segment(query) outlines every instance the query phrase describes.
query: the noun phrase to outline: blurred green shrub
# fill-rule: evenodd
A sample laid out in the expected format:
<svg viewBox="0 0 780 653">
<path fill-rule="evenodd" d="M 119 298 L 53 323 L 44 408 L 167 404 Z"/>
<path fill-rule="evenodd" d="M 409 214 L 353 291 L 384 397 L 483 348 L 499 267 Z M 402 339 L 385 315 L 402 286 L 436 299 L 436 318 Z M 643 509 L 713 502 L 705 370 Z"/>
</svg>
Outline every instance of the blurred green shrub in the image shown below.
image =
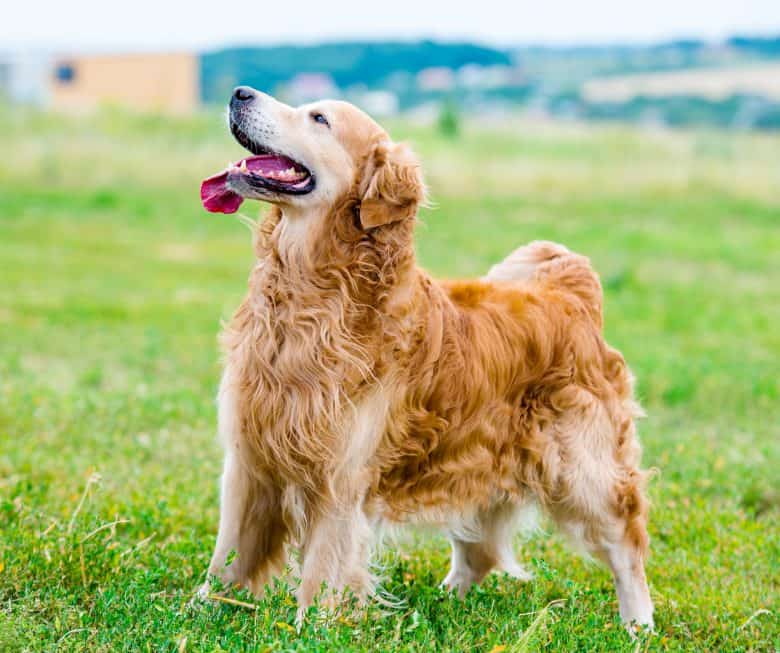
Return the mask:
<svg viewBox="0 0 780 653">
<path fill-rule="evenodd" d="M 460 129 L 460 118 L 455 103 L 450 100 L 442 104 L 438 120 L 438 129 L 441 135 L 450 139 L 455 139 L 459 135 Z"/>
</svg>

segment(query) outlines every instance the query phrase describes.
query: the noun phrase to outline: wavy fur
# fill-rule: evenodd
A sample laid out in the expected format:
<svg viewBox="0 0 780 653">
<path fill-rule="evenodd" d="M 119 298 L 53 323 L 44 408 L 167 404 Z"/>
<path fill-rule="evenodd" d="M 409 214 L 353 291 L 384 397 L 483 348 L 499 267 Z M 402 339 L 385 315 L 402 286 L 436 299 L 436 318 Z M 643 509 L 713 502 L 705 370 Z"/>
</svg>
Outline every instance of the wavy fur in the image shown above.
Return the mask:
<svg viewBox="0 0 780 653">
<path fill-rule="evenodd" d="M 633 396 L 633 379 L 621 354 L 607 345 L 602 334 L 602 291 L 588 260 L 554 243 L 536 242 L 515 251 L 481 280 L 437 282 L 416 266 L 413 244 L 414 215 L 425 194 L 419 168 L 410 151 L 382 136 L 366 144 L 349 191 L 301 231 L 275 206 L 256 233 L 257 263 L 250 277 L 248 294 L 222 335 L 226 369 L 220 411 L 228 457 L 223 485 L 223 520 L 211 572 L 259 591 L 287 560 L 288 545 L 300 547 L 302 563 L 298 599 L 305 609 L 325 581 L 336 594 L 348 588 L 362 598 L 374 591 L 367 561 L 373 533 L 381 523 L 434 522 L 450 532 L 454 565 L 444 583 L 462 593 L 496 566 L 524 579 L 529 576 L 513 559 L 511 540 L 518 514 L 537 503 L 581 545 L 609 564 L 615 576 L 623 620 L 652 624 L 652 610 L 642 565 L 647 552 L 645 481 L 634 424 L 641 411 Z M 238 561 L 224 567 L 228 544 L 238 549 Z M 231 538 L 230 528 L 250 535 Z"/>
</svg>

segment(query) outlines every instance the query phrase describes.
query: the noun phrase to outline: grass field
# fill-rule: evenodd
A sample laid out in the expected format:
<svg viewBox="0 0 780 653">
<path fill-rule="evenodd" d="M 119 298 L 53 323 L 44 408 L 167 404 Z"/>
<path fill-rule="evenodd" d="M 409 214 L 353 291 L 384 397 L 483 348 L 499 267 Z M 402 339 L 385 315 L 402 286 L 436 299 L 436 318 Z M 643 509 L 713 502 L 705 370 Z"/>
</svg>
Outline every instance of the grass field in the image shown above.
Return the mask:
<svg viewBox="0 0 780 653">
<path fill-rule="evenodd" d="M 550 529 L 517 546 L 520 557 L 537 575 L 530 585 L 495 576 L 461 602 L 436 590 L 448 564 L 448 544 L 436 534 L 416 534 L 384 552 L 385 589 L 404 601 L 396 611 L 372 606 L 363 615 L 311 618 L 299 635 L 292 626 L 296 606 L 285 588 L 259 603 L 243 592 L 231 596 L 257 607 L 221 604 L 187 607 L 208 563 L 217 526 L 219 458 L 213 401 L 219 374 L 216 334 L 241 297 L 252 260 L 248 230 L 236 219 L 206 214 L 199 206 L 198 181 L 240 155 L 217 115 L 179 121 L 104 113 L 88 121 L 1 110 L 0 181 L 0 650 L 67 651 L 532 651 L 776 651 L 780 636 L 780 137 L 711 133 L 642 133 L 616 128 L 556 127 L 527 123 L 467 129 L 460 140 L 444 141 L 420 126 L 396 125 L 393 134 L 410 139 L 422 155 L 436 208 L 424 212 L 418 234 L 420 262 L 440 275 L 477 275 L 525 240 L 552 238 L 590 256 L 605 282 L 607 338 L 624 352 L 639 379 L 639 391 L 649 416 L 640 426 L 646 464 L 660 469 L 650 488 L 652 553 L 647 570 L 656 607 L 657 633 L 632 642 L 618 623 L 616 598 L 607 571 L 573 554 Z M 259 207 L 246 203 L 243 209 L 254 218 Z"/>
</svg>

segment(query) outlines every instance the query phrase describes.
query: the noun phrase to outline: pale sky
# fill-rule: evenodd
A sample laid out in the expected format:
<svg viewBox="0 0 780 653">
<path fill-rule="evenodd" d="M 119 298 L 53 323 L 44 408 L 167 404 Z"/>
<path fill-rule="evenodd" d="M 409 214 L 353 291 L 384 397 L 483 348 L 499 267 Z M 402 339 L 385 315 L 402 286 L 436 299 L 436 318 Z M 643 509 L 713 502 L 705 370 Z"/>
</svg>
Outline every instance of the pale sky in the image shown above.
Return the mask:
<svg viewBox="0 0 780 653">
<path fill-rule="evenodd" d="M 524 0 L 454 0 L 435 2 L 416 0 L 213 0 L 206 2 L 199 0 L 9 0 L 0 14 L 0 50 L 29 49 L 99 51 L 206 49 L 225 45 L 312 42 L 340 39 L 410 38 L 465 39 L 501 45 L 532 44 L 632 43 L 684 37 L 694 37 L 717 40 L 734 33 L 780 34 L 780 0 L 649 0 L 638 2 L 627 0 L 543 0 L 531 3 Z"/>
</svg>

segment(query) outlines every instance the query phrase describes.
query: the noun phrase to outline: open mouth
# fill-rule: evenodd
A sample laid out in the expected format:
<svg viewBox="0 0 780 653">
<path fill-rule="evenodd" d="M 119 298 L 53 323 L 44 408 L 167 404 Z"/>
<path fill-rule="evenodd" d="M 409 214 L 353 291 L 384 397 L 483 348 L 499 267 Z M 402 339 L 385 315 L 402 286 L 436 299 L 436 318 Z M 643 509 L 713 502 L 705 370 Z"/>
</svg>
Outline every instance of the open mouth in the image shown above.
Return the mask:
<svg viewBox="0 0 780 653">
<path fill-rule="evenodd" d="M 201 199 L 204 207 L 210 212 L 233 213 L 237 211 L 246 196 L 252 197 L 272 194 L 302 195 L 311 192 L 315 185 L 314 176 L 304 165 L 285 155 L 271 151 L 251 139 L 231 120 L 231 131 L 239 143 L 251 152 L 252 156 L 242 159 L 235 163 L 229 164 L 225 170 L 204 180 L 201 185 Z"/>
</svg>

